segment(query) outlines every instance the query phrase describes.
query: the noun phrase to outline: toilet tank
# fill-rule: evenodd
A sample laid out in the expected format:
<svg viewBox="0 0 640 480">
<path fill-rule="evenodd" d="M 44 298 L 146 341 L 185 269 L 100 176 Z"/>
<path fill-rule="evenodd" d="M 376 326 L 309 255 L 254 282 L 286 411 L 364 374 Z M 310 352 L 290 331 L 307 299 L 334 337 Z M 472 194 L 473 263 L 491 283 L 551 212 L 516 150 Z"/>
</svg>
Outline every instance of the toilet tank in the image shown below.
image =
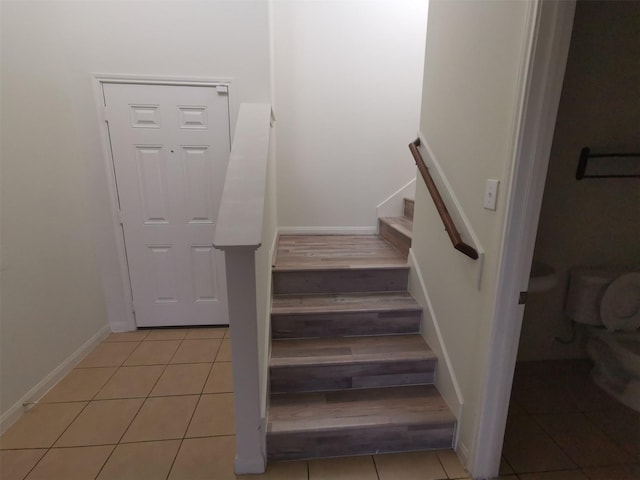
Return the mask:
<svg viewBox="0 0 640 480">
<path fill-rule="evenodd" d="M 627 272 L 626 268 L 579 267 L 578 267 L 569 270 L 569 283 L 565 306 L 565 312 L 574 322 L 591 325 L 602 325 L 600 317 L 600 303 L 603 295 L 607 287 L 614 279 Z"/>
</svg>

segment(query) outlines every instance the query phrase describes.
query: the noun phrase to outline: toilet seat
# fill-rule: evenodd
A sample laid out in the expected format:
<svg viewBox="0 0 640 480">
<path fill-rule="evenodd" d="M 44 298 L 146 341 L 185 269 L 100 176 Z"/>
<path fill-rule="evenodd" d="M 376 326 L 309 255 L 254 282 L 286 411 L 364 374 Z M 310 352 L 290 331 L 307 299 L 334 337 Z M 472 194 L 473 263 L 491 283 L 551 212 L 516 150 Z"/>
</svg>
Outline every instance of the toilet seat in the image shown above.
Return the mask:
<svg viewBox="0 0 640 480">
<path fill-rule="evenodd" d="M 623 275 L 614 280 L 606 289 L 603 295 L 600 305 L 600 316 L 603 324 L 608 330 L 613 331 L 619 330 L 624 331 L 634 331 L 640 329 L 640 273 L 635 272 Z"/>
</svg>

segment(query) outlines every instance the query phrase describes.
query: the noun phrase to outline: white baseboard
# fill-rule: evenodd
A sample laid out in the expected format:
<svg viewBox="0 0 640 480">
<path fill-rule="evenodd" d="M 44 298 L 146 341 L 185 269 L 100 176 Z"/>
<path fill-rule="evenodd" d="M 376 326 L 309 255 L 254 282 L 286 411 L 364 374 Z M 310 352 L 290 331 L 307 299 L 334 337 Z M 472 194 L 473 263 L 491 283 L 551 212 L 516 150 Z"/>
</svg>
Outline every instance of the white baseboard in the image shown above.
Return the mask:
<svg viewBox="0 0 640 480">
<path fill-rule="evenodd" d="M 111 331 L 109 325 L 105 325 L 95 334 L 39 382 L 23 396 L 0 417 L 0 435 L 10 428 L 24 413 L 24 404 L 31 404 L 36 403 L 53 387 L 91 352 Z"/>
<path fill-rule="evenodd" d="M 412 249 L 410 249 L 408 261 L 410 269 L 408 290 L 416 300 L 423 308 L 423 312 L 421 324 L 421 333 L 438 358 L 438 363 L 435 380 L 435 384 L 450 409 L 458 420 L 458 430 L 462 418 L 464 402 L 459 385 L 448 354 L 434 310 L 427 291 L 423 276 Z"/>
<path fill-rule="evenodd" d="M 350 227 L 334 226 L 307 226 L 301 227 L 285 226 L 278 229 L 280 235 L 358 235 L 377 234 L 377 226 Z"/>
<path fill-rule="evenodd" d="M 466 467 L 469 463 L 469 452 L 467 446 L 461 442 L 459 442 L 456 448 L 455 446 L 454 448 L 462 464 Z"/>
<path fill-rule="evenodd" d="M 415 191 L 416 179 L 414 178 L 409 182 L 395 192 L 376 207 L 376 215 L 378 218 L 383 217 L 390 217 L 403 216 L 404 210 L 404 198 L 415 198 Z"/>
</svg>

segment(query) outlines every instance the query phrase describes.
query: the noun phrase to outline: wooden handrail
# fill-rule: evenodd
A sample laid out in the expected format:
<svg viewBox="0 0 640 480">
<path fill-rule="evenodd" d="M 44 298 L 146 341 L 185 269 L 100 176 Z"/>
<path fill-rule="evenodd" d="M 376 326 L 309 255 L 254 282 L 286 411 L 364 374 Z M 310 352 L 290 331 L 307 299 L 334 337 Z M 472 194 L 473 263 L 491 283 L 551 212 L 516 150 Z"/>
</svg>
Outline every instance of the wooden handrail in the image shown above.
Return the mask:
<svg viewBox="0 0 640 480">
<path fill-rule="evenodd" d="M 462 239 L 448 211 L 433 179 L 429 172 L 418 148 L 420 144 L 420 140 L 418 137 L 415 141 L 409 144 L 409 148 L 413 156 L 417 166 L 428 189 L 434 203 L 451 241 L 455 249 L 466 255 L 474 260 L 478 258 L 478 254 L 475 248 L 465 243 Z"/>
</svg>

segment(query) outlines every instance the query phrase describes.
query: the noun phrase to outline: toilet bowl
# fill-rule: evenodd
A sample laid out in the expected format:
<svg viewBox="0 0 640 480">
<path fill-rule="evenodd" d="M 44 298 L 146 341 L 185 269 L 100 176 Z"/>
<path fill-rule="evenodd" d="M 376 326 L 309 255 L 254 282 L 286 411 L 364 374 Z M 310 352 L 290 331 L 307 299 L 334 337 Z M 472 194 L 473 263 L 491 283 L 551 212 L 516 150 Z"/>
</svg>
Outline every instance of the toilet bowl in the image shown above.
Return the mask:
<svg viewBox="0 0 640 480">
<path fill-rule="evenodd" d="M 588 338 L 587 345 L 587 352 L 594 363 L 594 367 L 591 376 L 595 383 L 621 402 L 640 413 L 640 271 L 629 268 L 598 268 L 580 267 L 571 270 L 565 312 L 575 322 L 587 325 Z"/>
</svg>

